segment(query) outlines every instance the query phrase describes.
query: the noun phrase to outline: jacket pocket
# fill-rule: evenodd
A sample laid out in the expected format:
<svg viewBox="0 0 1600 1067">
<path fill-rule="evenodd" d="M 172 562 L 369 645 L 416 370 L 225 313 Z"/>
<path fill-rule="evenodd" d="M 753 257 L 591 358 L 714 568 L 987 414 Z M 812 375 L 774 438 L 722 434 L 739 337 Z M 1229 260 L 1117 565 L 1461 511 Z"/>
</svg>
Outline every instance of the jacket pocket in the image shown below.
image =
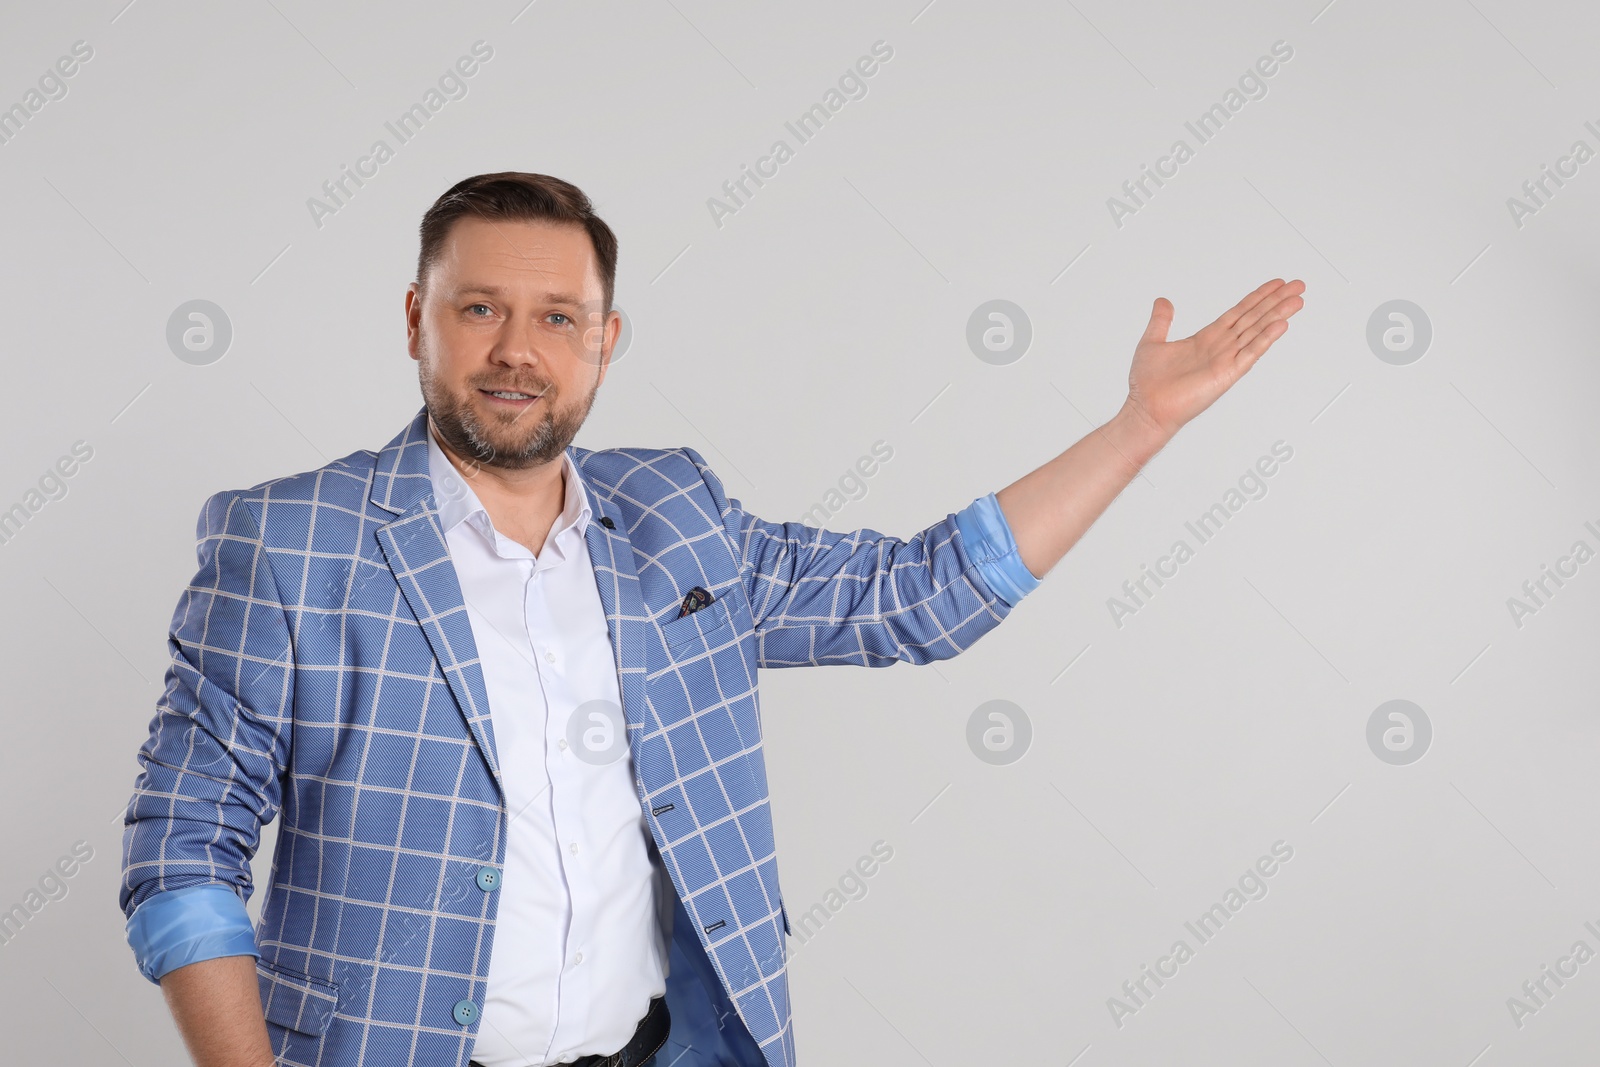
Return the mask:
<svg viewBox="0 0 1600 1067">
<path fill-rule="evenodd" d="M 324 1034 L 332 1020 L 338 1001 L 338 986 L 279 966 L 258 958 L 257 971 L 260 994 L 265 1018 L 269 1022 L 300 1033 L 315 1036 Z"/>
<path fill-rule="evenodd" d="M 692 648 L 697 644 L 708 644 L 719 639 L 725 639 L 731 634 L 730 623 L 731 619 L 729 605 L 725 597 L 734 595 L 734 591 L 728 589 L 709 605 L 684 617 L 660 624 L 659 628 L 668 651 L 674 653 L 686 647 Z"/>
</svg>

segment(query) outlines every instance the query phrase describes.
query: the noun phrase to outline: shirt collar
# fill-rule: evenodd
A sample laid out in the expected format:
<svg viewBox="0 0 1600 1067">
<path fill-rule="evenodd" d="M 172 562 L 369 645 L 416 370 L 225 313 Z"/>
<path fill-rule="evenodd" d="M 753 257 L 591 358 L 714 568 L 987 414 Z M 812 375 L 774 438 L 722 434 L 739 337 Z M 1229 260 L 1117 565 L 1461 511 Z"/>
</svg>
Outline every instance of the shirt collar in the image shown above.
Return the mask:
<svg viewBox="0 0 1600 1067">
<path fill-rule="evenodd" d="M 477 495 L 443 451 L 429 427 L 426 433 L 428 446 L 430 479 L 443 531 L 447 533 L 459 523 L 470 520 L 492 541 L 492 523 Z M 564 505 L 552 528 L 548 539 L 552 541 L 569 527 L 576 529 L 579 535 L 584 534 L 592 514 L 577 468 L 568 451 L 564 450 L 562 456 L 565 485 Z"/>
</svg>

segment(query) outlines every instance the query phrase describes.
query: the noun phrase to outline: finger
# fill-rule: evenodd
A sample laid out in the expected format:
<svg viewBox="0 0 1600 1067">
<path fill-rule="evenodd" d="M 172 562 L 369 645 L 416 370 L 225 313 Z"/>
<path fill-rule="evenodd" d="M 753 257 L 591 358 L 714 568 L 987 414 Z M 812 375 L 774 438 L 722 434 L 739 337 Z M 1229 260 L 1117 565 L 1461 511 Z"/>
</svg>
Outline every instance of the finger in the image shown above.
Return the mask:
<svg viewBox="0 0 1600 1067">
<path fill-rule="evenodd" d="M 1165 342 L 1173 319 L 1174 307 L 1170 301 L 1163 297 L 1157 297 L 1154 303 L 1150 319 L 1140 342 Z"/>
<path fill-rule="evenodd" d="M 1291 296 L 1286 296 L 1264 312 L 1247 326 L 1243 325 L 1236 331 L 1241 345 L 1246 344 L 1262 326 L 1288 318 L 1307 305 L 1298 293 Z"/>
<path fill-rule="evenodd" d="M 1246 346 L 1240 350 L 1235 360 L 1235 365 L 1240 375 L 1248 371 L 1274 342 L 1288 330 L 1287 320 L 1278 319 L 1268 324 L 1260 330 Z"/>
<path fill-rule="evenodd" d="M 1271 279 L 1245 297 L 1231 309 L 1217 319 L 1215 324 L 1231 330 L 1242 315 L 1269 297 L 1272 292 L 1284 284 L 1283 279 Z"/>
<path fill-rule="evenodd" d="M 1278 288 L 1239 318 L 1230 331 L 1241 340 L 1253 332 L 1253 328 L 1279 317 L 1285 317 L 1304 305 L 1299 298 L 1305 287 L 1303 282 L 1296 280 Z M 1284 307 L 1292 301 L 1297 301 L 1291 310 L 1285 312 Z"/>
<path fill-rule="evenodd" d="M 1241 338 L 1234 358 L 1237 359 L 1268 330 L 1280 323 L 1285 323 L 1284 319 L 1279 318 L 1268 321 L 1264 321 Z"/>
</svg>

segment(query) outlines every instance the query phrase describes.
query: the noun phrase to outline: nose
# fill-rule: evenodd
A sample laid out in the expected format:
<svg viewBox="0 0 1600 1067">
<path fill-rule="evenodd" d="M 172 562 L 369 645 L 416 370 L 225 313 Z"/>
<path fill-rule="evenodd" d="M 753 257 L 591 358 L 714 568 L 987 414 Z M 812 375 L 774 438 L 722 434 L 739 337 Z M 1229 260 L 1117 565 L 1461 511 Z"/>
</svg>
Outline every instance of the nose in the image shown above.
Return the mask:
<svg viewBox="0 0 1600 1067">
<path fill-rule="evenodd" d="M 492 360 L 513 368 L 528 365 L 537 365 L 541 360 L 535 326 L 519 316 L 510 316 L 502 328 L 491 355 Z"/>
</svg>

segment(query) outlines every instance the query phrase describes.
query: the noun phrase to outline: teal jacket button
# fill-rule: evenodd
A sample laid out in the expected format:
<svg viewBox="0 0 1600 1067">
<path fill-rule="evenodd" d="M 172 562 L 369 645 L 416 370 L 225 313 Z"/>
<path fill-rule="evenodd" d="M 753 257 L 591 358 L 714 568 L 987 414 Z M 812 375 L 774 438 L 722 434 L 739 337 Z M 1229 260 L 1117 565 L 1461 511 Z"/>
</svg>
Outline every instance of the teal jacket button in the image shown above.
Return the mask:
<svg viewBox="0 0 1600 1067">
<path fill-rule="evenodd" d="M 456 1002 L 453 1008 L 453 1017 L 460 1025 L 469 1025 L 477 1019 L 479 1010 L 477 1005 L 469 999 Z"/>
<path fill-rule="evenodd" d="M 489 892 L 497 889 L 500 883 L 500 871 L 494 867 L 484 866 L 476 873 L 476 884 L 483 892 Z"/>
</svg>

